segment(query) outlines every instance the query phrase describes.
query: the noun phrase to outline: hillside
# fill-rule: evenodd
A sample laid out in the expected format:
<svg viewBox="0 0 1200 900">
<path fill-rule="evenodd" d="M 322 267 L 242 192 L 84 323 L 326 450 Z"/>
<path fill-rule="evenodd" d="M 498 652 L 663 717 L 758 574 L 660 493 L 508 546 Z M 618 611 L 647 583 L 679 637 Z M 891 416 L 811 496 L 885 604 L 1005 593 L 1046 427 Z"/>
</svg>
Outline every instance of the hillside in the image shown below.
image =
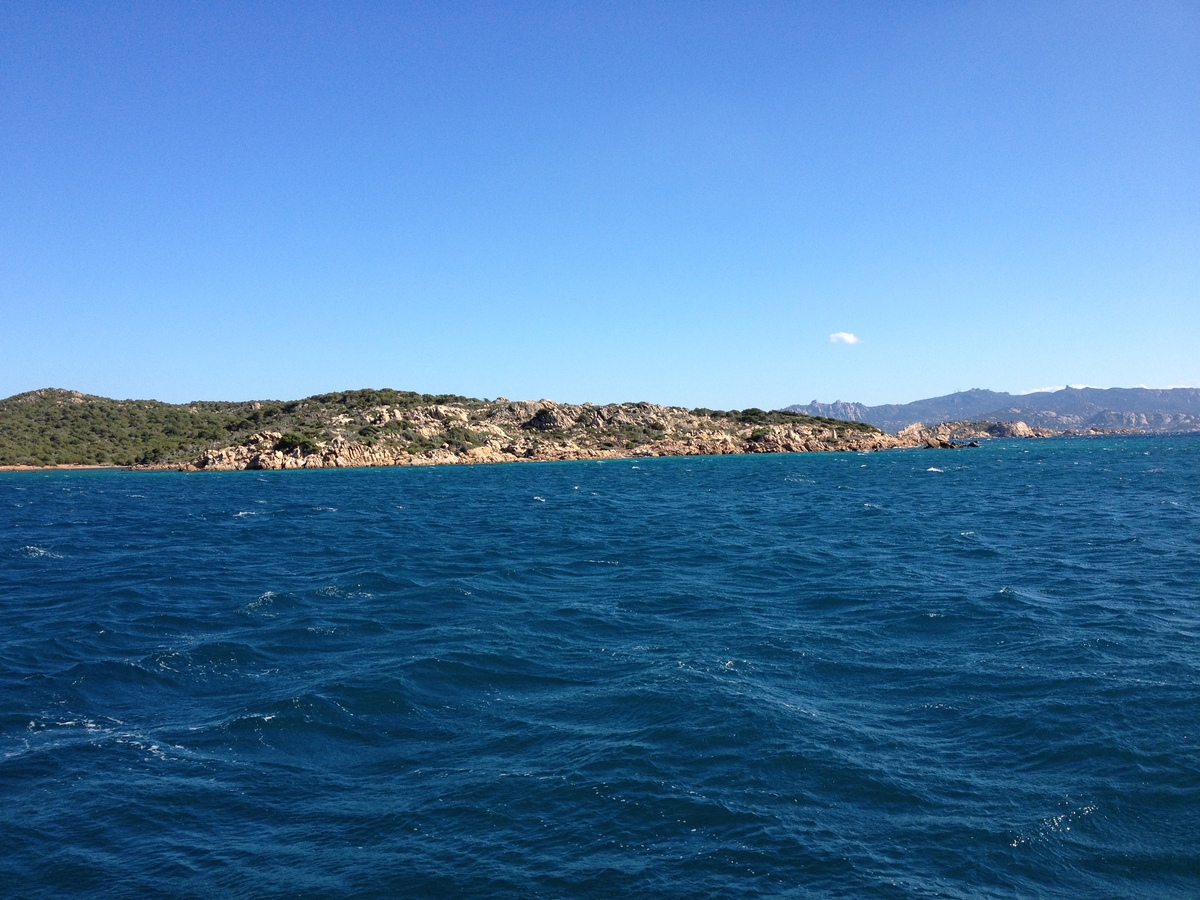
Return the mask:
<svg viewBox="0 0 1200 900">
<path fill-rule="evenodd" d="M 428 403 L 468 401 L 455 395 L 433 396 L 397 391 L 358 391 L 314 396 L 301 401 L 198 402 L 176 405 L 150 400 L 117 400 L 60 389 L 41 389 L 0 400 L 0 465 L 44 465 L 67 464 L 128 465 L 186 461 L 211 448 L 239 443 L 262 429 L 295 430 L 306 440 L 339 434 L 334 420 L 348 411 L 385 403 L 405 409 Z"/>
<path fill-rule="evenodd" d="M 1064 431 L 1110 430 L 1156 432 L 1181 432 L 1200 431 L 1200 388 L 1157 389 L 1137 388 L 1066 388 L 1062 390 L 1019 395 L 976 389 L 904 404 L 889 404 L 870 407 L 859 403 L 813 403 L 786 407 L 790 411 L 811 415 L 830 416 L 872 424 L 891 434 L 915 423 L 933 423 L 962 419 L 999 422 L 1020 420 L 1034 427 Z"/>
<path fill-rule="evenodd" d="M 57 389 L 42 389 L 0 400 L 0 465 L 130 465 L 197 469 L 321 467 L 331 465 L 383 465 L 547 459 L 599 458 L 636 455 L 679 455 L 845 449 L 877 449 L 900 444 L 871 425 L 785 411 L 684 409 L 645 403 L 567 405 L 547 400 L 516 402 L 371 389 L 317 395 L 293 401 L 203 402 L 176 405 L 146 400 L 116 400 Z"/>
</svg>

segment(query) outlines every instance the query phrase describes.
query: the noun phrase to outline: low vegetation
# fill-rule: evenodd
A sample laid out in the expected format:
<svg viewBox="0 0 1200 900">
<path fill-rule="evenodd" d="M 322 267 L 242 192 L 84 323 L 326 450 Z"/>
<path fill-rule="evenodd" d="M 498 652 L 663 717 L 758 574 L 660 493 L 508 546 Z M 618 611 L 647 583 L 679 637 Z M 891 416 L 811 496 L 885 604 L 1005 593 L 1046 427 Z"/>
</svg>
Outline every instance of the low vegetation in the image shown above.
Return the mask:
<svg viewBox="0 0 1200 900">
<path fill-rule="evenodd" d="M 116 400 L 64 390 L 43 389 L 0 400 L 0 465 L 164 465 L 189 462 L 207 452 L 240 445 L 257 435 L 272 434 L 275 452 L 302 457 L 345 444 L 419 456 L 445 453 L 464 454 L 476 448 L 506 444 L 508 453 L 517 453 L 507 435 L 514 434 L 522 455 L 533 449 L 577 443 L 603 451 L 631 451 L 665 441 L 686 441 L 697 435 L 728 435 L 767 449 L 775 432 L 794 428 L 843 436 L 879 434 L 872 426 L 782 411 L 679 409 L 645 403 L 617 404 L 601 407 L 482 400 L 460 396 L 371 389 L 321 394 L 295 401 L 201 402 L 177 405 L 145 400 Z"/>
</svg>

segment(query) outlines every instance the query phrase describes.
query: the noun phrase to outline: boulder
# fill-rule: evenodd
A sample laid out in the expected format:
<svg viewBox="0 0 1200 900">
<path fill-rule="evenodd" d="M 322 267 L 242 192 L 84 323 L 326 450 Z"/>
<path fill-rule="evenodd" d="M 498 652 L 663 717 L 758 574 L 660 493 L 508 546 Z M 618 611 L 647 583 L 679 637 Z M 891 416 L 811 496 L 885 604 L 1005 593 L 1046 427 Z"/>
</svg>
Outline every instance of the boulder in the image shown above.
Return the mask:
<svg viewBox="0 0 1200 900">
<path fill-rule="evenodd" d="M 1023 421 L 998 423 L 988 430 L 993 435 L 999 437 L 1016 437 L 1025 438 L 1037 436 L 1033 429 Z"/>
<path fill-rule="evenodd" d="M 576 418 L 557 406 L 549 406 L 541 409 L 523 423 L 522 427 L 541 431 L 560 430 L 566 430 L 575 424 Z"/>
</svg>

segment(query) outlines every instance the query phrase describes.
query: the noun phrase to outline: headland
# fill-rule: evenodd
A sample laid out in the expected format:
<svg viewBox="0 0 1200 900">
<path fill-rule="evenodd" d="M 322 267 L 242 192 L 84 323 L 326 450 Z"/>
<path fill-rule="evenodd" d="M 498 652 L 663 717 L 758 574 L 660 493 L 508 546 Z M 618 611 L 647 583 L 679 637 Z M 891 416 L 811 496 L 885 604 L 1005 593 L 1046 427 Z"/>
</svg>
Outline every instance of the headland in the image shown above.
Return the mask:
<svg viewBox="0 0 1200 900">
<path fill-rule="evenodd" d="M 579 460 L 637 457 L 878 450 L 921 447 L 952 448 L 982 437 L 1043 437 L 1057 432 L 1031 428 L 1023 423 L 961 422 L 911 426 L 893 435 L 872 425 L 788 411 L 689 409 L 648 403 L 564 404 L 549 400 L 515 401 L 373 389 L 317 395 L 296 401 L 200 402 L 179 405 L 143 400 L 116 400 L 57 389 L 44 389 L 0 400 L 0 468 L 44 468 L 72 466 L 219 471 L 250 469 L 298 469 Z"/>
</svg>

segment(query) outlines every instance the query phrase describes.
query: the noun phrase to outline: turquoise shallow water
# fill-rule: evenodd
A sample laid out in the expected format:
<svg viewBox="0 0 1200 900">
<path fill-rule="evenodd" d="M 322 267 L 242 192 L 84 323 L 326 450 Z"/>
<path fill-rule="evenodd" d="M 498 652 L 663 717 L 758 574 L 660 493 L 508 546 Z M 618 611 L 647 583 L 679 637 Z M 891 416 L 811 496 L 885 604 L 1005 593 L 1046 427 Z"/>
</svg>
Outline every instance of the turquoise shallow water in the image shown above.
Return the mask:
<svg viewBox="0 0 1200 900">
<path fill-rule="evenodd" d="M 1124 437 L 995 442 L 977 450 L 670 459 L 454 468 L 211 474 L 96 472 L 0 474 L 0 892 L 10 896 L 580 896 L 1049 897 L 1200 896 L 1200 437 Z"/>
</svg>

